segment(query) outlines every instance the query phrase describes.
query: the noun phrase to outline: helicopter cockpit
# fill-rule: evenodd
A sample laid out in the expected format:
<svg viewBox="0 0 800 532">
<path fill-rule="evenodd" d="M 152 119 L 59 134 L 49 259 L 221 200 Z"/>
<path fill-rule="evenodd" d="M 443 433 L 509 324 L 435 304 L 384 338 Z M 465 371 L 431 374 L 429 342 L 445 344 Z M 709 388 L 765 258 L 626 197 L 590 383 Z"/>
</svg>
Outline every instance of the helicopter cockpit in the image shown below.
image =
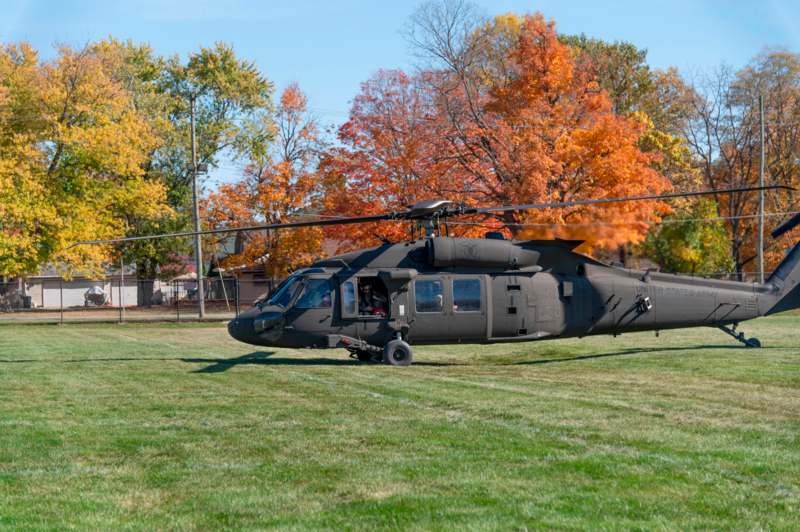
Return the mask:
<svg viewBox="0 0 800 532">
<path fill-rule="evenodd" d="M 285 310 L 292 308 L 308 309 L 313 308 L 332 308 L 334 285 L 330 277 L 322 275 L 323 270 L 305 270 L 294 273 L 283 281 L 270 294 L 254 303 L 260 309 L 269 306 L 278 306 Z M 387 317 L 389 312 L 389 295 L 385 284 L 376 276 L 359 276 L 342 282 L 341 298 L 343 307 L 346 313 L 360 316 Z"/>
<path fill-rule="evenodd" d="M 324 342 L 326 338 L 325 332 L 336 322 L 343 333 L 358 334 L 356 322 L 387 320 L 390 313 L 390 299 L 386 284 L 376 275 L 360 275 L 337 281 L 330 271 L 319 268 L 310 268 L 293 273 L 281 283 L 267 296 L 256 302 L 253 308 L 234 319 L 229 326 L 230 335 L 239 340 L 255 344 L 293 347 L 295 333 L 302 334 L 304 343 L 319 330 L 318 342 Z M 334 313 L 342 319 L 334 318 Z"/>
<path fill-rule="evenodd" d="M 296 272 L 279 284 L 268 297 L 256 303 L 259 308 L 269 305 L 287 309 L 293 306 L 301 308 L 330 308 L 332 303 L 332 287 L 329 278 L 311 277 L 303 272 Z M 298 299 L 297 294 L 301 294 Z"/>
<path fill-rule="evenodd" d="M 313 275 L 323 273 L 322 269 L 317 271 L 301 270 L 289 276 L 267 295 L 256 300 L 252 309 L 240 315 L 229 323 L 229 334 L 238 340 L 260 345 L 283 345 L 286 330 L 292 328 L 291 323 L 306 309 L 330 310 L 332 306 L 332 286 L 329 276 Z"/>
</svg>

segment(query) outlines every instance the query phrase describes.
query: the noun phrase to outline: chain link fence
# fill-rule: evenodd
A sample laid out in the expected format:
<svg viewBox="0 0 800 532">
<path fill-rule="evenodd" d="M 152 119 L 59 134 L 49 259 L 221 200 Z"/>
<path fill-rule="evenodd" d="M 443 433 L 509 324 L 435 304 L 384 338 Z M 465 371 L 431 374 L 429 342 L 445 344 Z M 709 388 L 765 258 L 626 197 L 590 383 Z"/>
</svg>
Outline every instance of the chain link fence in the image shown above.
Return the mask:
<svg viewBox="0 0 800 532">
<path fill-rule="evenodd" d="M 0 322 L 19 321 L 60 323 L 84 321 L 119 322 L 152 321 L 196 321 L 199 315 L 198 282 L 192 279 L 168 281 L 114 277 L 96 280 L 67 280 L 55 278 L 37 279 L 0 283 Z M 252 307 L 256 300 L 272 290 L 273 281 L 264 279 L 244 280 L 231 277 L 222 279 L 208 278 L 203 280 L 204 286 L 205 320 L 228 320 Z"/>
<path fill-rule="evenodd" d="M 166 281 L 141 279 L 117 276 L 98 280 L 67 280 L 56 278 L 36 278 L 23 281 L 0 283 L 0 322 L 31 322 L 58 323 L 88 321 L 106 322 L 167 321 L 197 321 L 199 316 L 197 281 L 192 279 Z M 228 320 L 252 307 L 256 300 L 269 292 L 275 284 L 269 279 L 243 279 L 231 278 L 204 278 L 205 320 Z M 749 282 L 756 282 L 756 273 L 715 272 L 702 274 L 682 274 L 690 276 Z"/>
</svg>

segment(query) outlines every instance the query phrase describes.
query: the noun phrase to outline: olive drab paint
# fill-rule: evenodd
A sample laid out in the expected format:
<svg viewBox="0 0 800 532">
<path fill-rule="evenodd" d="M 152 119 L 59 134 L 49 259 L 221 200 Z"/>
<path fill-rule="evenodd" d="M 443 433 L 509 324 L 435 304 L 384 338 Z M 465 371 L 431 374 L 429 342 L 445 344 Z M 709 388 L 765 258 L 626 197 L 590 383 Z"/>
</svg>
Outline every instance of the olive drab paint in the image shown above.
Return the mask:
<svg viewBox="0 0 800 532">
<path fill-rule="evenodd" d="M 290 302 L 284 297 L 280 305 L 269 299 L 231 322 L 229 327 L 232 337 L 251 344 L 285 347 L 344 347 L 352 351 L 378 350 L 396 338 L 414 344 L 518 342 L 595 335 L 616 335 L 629 332 L 703 326 L 722 328 L 744 342 L 758 343 L 732 331 L 736 323 L 800 306 L 800 253 L 797 246 L 765 284 L 716 280 L 612 267 L 573 251 L 580 241 L 515 241 L 434 236 L 414 241 L 384 245 L 322 260 L 292 276 L 298 287 Z M 367 282 L 386 293 L 386 314 L 363 315 L 357 311 L 358 286 Z M 316 279 L 326 279 L 330 292 L 325 304 L 312 308 L 299 308 L 295 303 L 301 296 L 304 286 Z"/>
</svg>

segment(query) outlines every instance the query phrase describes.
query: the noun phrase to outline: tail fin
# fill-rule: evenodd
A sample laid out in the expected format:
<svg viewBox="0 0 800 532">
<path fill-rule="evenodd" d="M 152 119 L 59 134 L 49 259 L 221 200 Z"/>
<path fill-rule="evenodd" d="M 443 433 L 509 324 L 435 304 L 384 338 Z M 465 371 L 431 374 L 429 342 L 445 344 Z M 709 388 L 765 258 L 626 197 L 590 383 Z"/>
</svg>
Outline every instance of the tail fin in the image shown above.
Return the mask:
<svg viewBox="0 0 800 532">
<path fill-rule="evenodd" d="M 777 297 L 777 301 L 766 311 L 765 315 L 773 314 L 779 312 L 796 308 L 800 308 L 800 242 L 798 242 L 767 280 L 766 284 L 772 286 L 776 293 Z"/>
</svg>

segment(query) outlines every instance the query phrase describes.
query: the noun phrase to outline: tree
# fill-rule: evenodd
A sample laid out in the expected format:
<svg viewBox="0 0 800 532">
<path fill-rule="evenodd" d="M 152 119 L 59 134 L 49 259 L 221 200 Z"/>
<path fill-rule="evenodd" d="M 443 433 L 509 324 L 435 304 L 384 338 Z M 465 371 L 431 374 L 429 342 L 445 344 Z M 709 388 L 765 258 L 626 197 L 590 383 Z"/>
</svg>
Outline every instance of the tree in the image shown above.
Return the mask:
<svg viewBox="0 0 800 532">
<path fill-rule="evenodd" d="M 434 92 L 424 74 L 413 76 L 398 70 L 382 70 L 362 84 L 360 93 L 354 99 L 349 119 L 338 131 L 340 146 L 329 151 L 321 162 L 321 173 L 328 182 L 329 194 L 325 205 L 330 213 L 368 215 L 403 210 L 417 201 L 434 197 L 462 197 L 457 164 L 446 155 L 448 147 L 443 141 Z M 400 222 L 331 227 L 325 230 L 331 238 L 342 243 L 343 247 L 372 245 L 381 240 L 398 241 L 411 237 L 408 224 Z M 464 227 L 454 226 L 455 233 L 465 234 Z"/>
<path fill-rule="evenodd" d="M 567 44 L 578 54 L 576 60 L 577 68 L 593 72 L 600 86 L 608 93 L 615 113 L 635 119 L 645 124 L 645 130 L 639 140 L 639 147 L 645 152 L 658 155 L 652 167 L 668 179 L 675 190 L 694 191 L 701 188 L 702 180 L 694 165 L 692 155 L 683 134 L 691 109 L 692 89 L 685 84 L 676 69 L 659 70 L 650 68 L 646 61 L 647 51 L 627 42 L 609 42 L 583 35 L 577 36 L 560 36 L 561 42 Z M 676 203 L 678 210 L 692 210 L 691 199 Z M 630 247 L 624 245 L 619 248 L 620 258 L 624 260 Z M 651 225 L 650 239 L 658 229 L 658 225 Z M 645 248 L 632 247 L 634 252 Z"/>
<path fill-rule="evenodd" d="M 146 179 L 164 185 L 171 211 L 156 219 L 133 216 L 126 217 L 127 235 L 132 236 L 187 230 L 191 227 L 192 213 L 190 122 L 190 98 L 195 97 L 199 163 L 215 168 L 222 153 L 238 158 L 257 145 L 263 146 L 271 142 L 271 126 L 270 122 L 272 85 L 260 73 L 252 63 L 238 59 L 231 47 L 220 43 L 192 54 L 184 65 L 177 57 L 167 59 L 156 55 L 149 46 L 119 41 L 112 38 L 93 45 L 113 67 L 110 72 L 129 92 L 137 109 L 153 130 L 158 131 L 161 142 L 150 151 L 145 167 Z M 178 274 L 184 266 L 186 256 L 190 254 L 190 240 L 139 240 L 123 246 L 126 263 L 135 263 L 142 290 L 139 298 L 148 305 L 152 294 L 152 280 L 161 276 Z"/>
<path fill-rule="evenodd" d="M 159 217 L 167 210 L 164 187 L 146 179 L 144 168 L 148 154 L 159 142 L 157 135 L 133 105 L 129 92 L 109 74 L 108 60 L 90 46 L 78 51 L 64 45 L 54 60 L 40 62 L 36 53 L 29 45 L 7 45 L 0 53 L 0 84 L 3 101 L 0 150 L 0 276 L 22 276 L 33 273 L 45 262 L 54 262 L 67 274 L 74 272 L 98 274 L 110 256 L 109 247 L 69 246 L 80 240 L 118 236 L 124 232 L 124 217 L 134 215 L 146 218 Z"/>
<path fill-rule="evenodd" d="M 466 3 L 457 0 L 424 5 L 413 19 L 412 42 L 439 69 L 429 76 L 436 98 L 442 136 L 447 142 L 446 157 L 458 163 L 463 177 L 459 180 L 467 196 L 482 203 L 522 203 L 559 201 L 661 192 L 669 188 L 669 181 L 652 167 L 659 157 L 642 151 L 638 145 L 647 125 L 640 120 L 615 114 L 608 93 L 599 87 L 592 72 L 580 66 L 572 49 L 558 40 L 554 24 L 537 15 L 526 15 L 510 22 L 508 16 L 482 23 Z M 650 221 L 655 220 L 665 207 L 647 202 L 526 212 L 507 212 L 496 219 L 520 237 L 549 237 L 580 238 L 587 241 L 587 247 L 615 248 L 621 244 L 642 241 Z M 593 222 L 621 224 L 613 229 L 600 229 Z M 524 224 L 552 224 L 526 228 Z"/>
<path fill-rule="evenodd" d="M 332 182 L 339 178 L 339 192 L 332 195 L 332 212 L 351 214 L 391 211 L 429 197 L 451 197 L 469 204 L 501 204 L 558 201 L 581 198 L 618 196 L 665 191 L 670 183 L 652 167 L 660 156 L 643 152 L 638 146 L 647 126 L 641 118 L 615 115 L 608 94 L 600 89 L 589 72 L 579 69 L 572 49 L 559 41 L 553 25 L 539 16 L 504 16 L 485 22 L 471 4 L 457 0 L 424 4 L 413 17 L 407 33 L 419 56 L 428 62 L 420 73 L 411 76 L 399 71 L 381 72 L 365 83 L 354 102 L 349 121 L 338 130 L 341 146 L 323 160 L 323 169 Z M 520 237 L 558 237 L 586 239 L 588 247 L 612 247 L 642 240 L 650 222 L 666 209 L 656 203 L 528 212 L 508 212 L 489 219 L 466 220 L 480 225 L 455 226 L 460 234 L 475 234 L 483 228 L 502 228 Z M 382 238 L 398 239 L 405 235 L 405 227 L 347 229 L 362 244 Z M 594 220 L 617 222 L 616 229 L 598 230 Z"/>
<path fill-rule="evenodd" d="M 633 119 L 645 125 L 645 129 L 639 139 L 638 146 L 643 151 L 657 156 L 651 166 L 667 179 L 676 190 L 696 191 L 703 185 L 699 174 L 694 167 L 691 152 L 682 134 L 690 113 L 692 89 L 686 85 L 674 68 L 663 70 L 651 69 L 646 61 L 647 51 L 627 42 L 609 42 L 583 35 L 578 36 L 560 35 L 559 40 L 571 48 L 575 57 L 575 69 L 593 74 L 600 87 L 609 95 L 614 113 Z M 490 27 L 492 48 L 508 49 L 515 38 L 520 36 L 521 18 L 510 14 L 495 18 Z M 623 244 L 618 251 L 624 263 L 630 245 Z M 678 208 L 687 208 L 688 201 Z M 644 248 L 632 247 L 633 251 Z"/>
<path fill-rule="evenodd" d="M 236 183 L 222 186 L 218 192 L 211 194 L 204 206 L 205 216 L 217 227 L 277 223 L 320 212 L 323 198 L 322 183 L 315 171 L 322 145 L 318 124 L 308 112 L 306 97 L 295 83 L 283 90 L 274 118 L 274 142 L 266 151 L 261 143 L 253 144 L 248 153 L 250 163 L 242 180 Z M 283 277 L 289 269 L 308 263 L 320 255 L 322 232 L 319 228 L 311 227 L 290 230 L 252 233 L 238 238 L 247 238 L 235 253 L 221 261 L 224 267 L 237 267 L 245 265 L 264 264 L 267 274 L 274 279 Z"/>
<path fill-rule="evenodd" d="M 729 272 L 732 266 L 732 262 L 727 231 L 722 220 L 712 221 L 708 220 L 717 216 L 717 208 L 713 200 L 704 199 L 686 204 L 665 218 L 664 223 L 649 234 L 643 246 L 646 254 L 654 259 L 664 271 L 698 274 Z"/>
<path fill-rule="evenodd" d="M 558 40 L 579 52 L 577 58 L 578 68 L 594 72 L 600 85 L 609 94 L 615 114 L 630 115 L 638 111 L 643 111 L 643 104 L 654 91 L 655 86 L 653 73 L 646 61 L 647 51 L 626 42 L 608 42 L 581 34 L 577 36 L 561 35 Z"/>
<path fill-rule="evenodd" d="M 714 188 L 757 186 L 760 160 L 758 96 L 763 94 L 765 103 L 767 179 L 769 183 L 796 186 L 800 183 L 800 167 L 797 162 L 800 150 L 800 57 L 780 50 L 760 54 L 746 67 L 738 72 L 724 67 L 697 82 L 696 96 L 692 101 L 694 117 L 686 126 L 686 135 L 705 182 Z M 758 194 L 740 193 L 718 198 L 718 213 L 728 219 L 731 252 L 736 272 L 740 273 L 753 268 L 753 261 L 756 256 L 756 238 Z M 797 209 L 794 198 L 780 193 L 766 193 L 766 209 L 781 213 Z M 787 243 L 786 238 L 779 241 L 766 240 L 768 268 L 777 264 Z"/>
<path fill-rule="evenodd" d="M 636 118 L 646 124 L 646 129 L 640 140 L 640 148 L 644 151 L 658 154 L 659 158 L 654 166 L 659 172 L 668 177 L 673 186 L 680 190 L 697 190 L 701 183 L 698 174 L 693 167 L 692 154 L 683 135 L 687 123 L 692 113 L 693 89 L 685 83 L 676 69 L 670 68 L 665 70 L 651 69 L 646 62 L 647 52 L 627 42 L 609 42 L 581 35 L 577 36 L 561 36 L 560 40 L 578 52 L 576 60 L 578 67 L 594 73 L 599 84 L 609 94 L 615 113 Z"/>
<path fill-rule="evenodd" d="M 768 184 L 780 184 L 796 188 L 800 185 L 800 55 L 784 50 L 765 50 L 754 58 L 749 64 L 738 72 L 731 88 L 733 106 L 750 109 L 742 123 L 753 129 L 760 126 L 757 117 L 758 96 L 762 95 L 764 99 L 765 121 L 765 177 Z M 797 238 L 789 234 L 777 240 L 767 239 L 765 243 L 765 270 L 773 269 L 784 257 L 784 251 L 791 248 Z M 798 211 L 798 201 L 796 195 L 780 192 L 766 194 L 765 210 L 778 213 Z M 757 238 L 753 230 L 753 236 L 745 241 L 743 256 L 756 257 Z M 757 169 L 760 161 L 760 148 L 745 150 L 751 166 Z M 767 217 L 767 231 L 781 223 L 781 217 Z M 757 130 L 752 136 L 754 142 L 758 137 Z M 751 195 L 752 200 L 757 200 L 757 195 Z"/>
</svg>

